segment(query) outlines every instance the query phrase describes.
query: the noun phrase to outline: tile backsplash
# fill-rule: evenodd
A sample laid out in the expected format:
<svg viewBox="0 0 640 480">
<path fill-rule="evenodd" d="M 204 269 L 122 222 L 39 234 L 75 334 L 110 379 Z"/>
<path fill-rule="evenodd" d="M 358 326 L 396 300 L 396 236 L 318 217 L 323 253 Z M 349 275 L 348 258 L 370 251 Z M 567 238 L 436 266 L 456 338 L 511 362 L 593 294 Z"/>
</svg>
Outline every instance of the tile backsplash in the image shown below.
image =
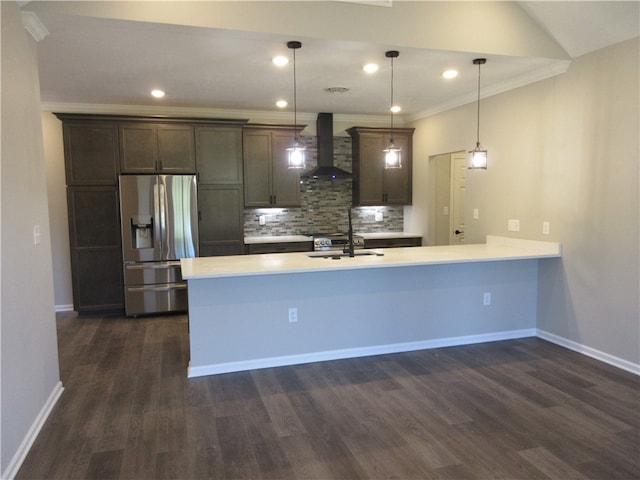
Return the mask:
<svg viewBox="0 0 640 480">
<path fill-rule="evenodd" d="M 325 179 L 315 179 L 301 180 L 301 208 L 288 208 L 244 209 L 244 233 L 246 237 L 259 236 L 290 235 L 308 234 L 317 232 L 328 233 L 348 230 L 348 209 L 352 202 L 352 178 L 331 180 Z M 355 207 L 352 211 L 352 220 L 354 231 L 371 233 L 403 230 L 403 206 L 377 206 L 375 207 Z M 351 151 L 351 137 L 334 137 L 334 165 L 352 172 Z M 299 141 L 307 148 L 307 170 L 317 166 L 317 152 L 316 137 L 302 135 Z M 265 216 L 265 225 L 259 225 L 259 216 Z M 376 213 L 382 213 L 382 221 L 375 221 Z"/>
</svg>

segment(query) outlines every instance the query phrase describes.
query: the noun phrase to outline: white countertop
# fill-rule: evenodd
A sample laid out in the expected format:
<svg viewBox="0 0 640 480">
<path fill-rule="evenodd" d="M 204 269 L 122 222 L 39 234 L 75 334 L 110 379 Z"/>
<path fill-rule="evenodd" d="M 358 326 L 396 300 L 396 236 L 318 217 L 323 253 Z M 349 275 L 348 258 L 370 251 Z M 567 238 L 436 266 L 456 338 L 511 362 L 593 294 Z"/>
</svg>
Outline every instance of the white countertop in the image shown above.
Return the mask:
<svg viewBox="0 0 640 480">
<path fill-rule="evenodd" d="M 213 278 L 329 271 L 337 271 L 347 269 L 383 268 L 456 263 L 462 263 L 561 257 L 561 247 L 559 243 L 508 238 L 488 235 L 486 244 L 390 248 L 374 250 L 370 250 L 384 255 L 365 255 L 352 258 L 342 256 L 339 260 L 311 257 L 321 252 L 304 252 L 191 258 L 181 260 L 182 277 L 189 280 Z"/>
</svg>

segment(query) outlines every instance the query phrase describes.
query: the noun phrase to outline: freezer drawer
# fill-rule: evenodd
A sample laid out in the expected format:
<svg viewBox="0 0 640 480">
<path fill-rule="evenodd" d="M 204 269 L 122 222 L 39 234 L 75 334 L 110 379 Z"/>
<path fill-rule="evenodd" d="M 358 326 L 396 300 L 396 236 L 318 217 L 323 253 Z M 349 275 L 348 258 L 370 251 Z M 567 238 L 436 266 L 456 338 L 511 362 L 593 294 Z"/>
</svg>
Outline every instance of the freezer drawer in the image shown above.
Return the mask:
<svg viewBox="0 0 640 480">
<path fill-rule="evenodd" d="M 124 285 L 156 284 L 159 283 L 174 283 L 182 281 L 180 263 L 179 261 L 169 261 L 165 262 L 129 263 L 124 263 Z"/>
<path fill-rule="evenodd" d="M 167 283 L 163 284 L 145 285 L 133 285 L 125 287 L 125 306 L 126 314 L 130 316 L 135 315 L 159 313 L 172 312 L 184 312 L 188 310 L 187 291 L 187 286 L 186 282 L 173 284 Z"/>
</svg>

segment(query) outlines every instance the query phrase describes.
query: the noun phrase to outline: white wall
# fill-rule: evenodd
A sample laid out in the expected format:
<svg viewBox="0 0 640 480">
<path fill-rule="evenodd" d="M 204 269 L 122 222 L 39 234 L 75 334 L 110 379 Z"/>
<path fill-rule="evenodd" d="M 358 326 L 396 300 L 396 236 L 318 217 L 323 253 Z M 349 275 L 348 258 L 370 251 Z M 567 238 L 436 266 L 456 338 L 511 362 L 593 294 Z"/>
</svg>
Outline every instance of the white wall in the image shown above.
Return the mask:
<svg viewBox="0 0 640 480">
<path fill-rule="evenodd" d="M 556 240 L 563 244 L 562 264 L 541 263 L 537 328 L 568 340 L 635 364 L 640 363 L 639 210 L 639 42 L 637 38 L 575 59 L 566 74 L 482 100 L 480 141 L 489 152 L 488 171 L 469 171 L 467 179 L 466 226 L 467 243 L 481 243 L 487 233 L 523 238 Z M 428 229 L 428 157 L 436 154 L 471 148 L 475 145 L 475 103 L 417 121 L 414 145 L 414 206 L 405 210 L 406 229 L 430 236 Z M 507 219 L 520 219 L 520 232 L 507 232 Z M 551 235 L 542 236 L 542 221 L 551 222 Z M 480 220 L 472 220 L 472 208 L 479 208 Z"/>
<path fill-rule="evenodd" d="M 39 426 L 58 397 L 60 390 L 55 322 L 49 225 L 41 124 L 39 84 L 35 44 L 22 25 L 18 4 L 14 2 L 0 2 L 1 14 L 1 119 L 2 123 L 1 144 L 1 225 L 1 392 L 0 406 L 1 431 L 0 470 L 3 479 L 11 477 L 36 434 Z M 41 243 L 33 245 L 33 225 L 39 225 L 41 230 Z"/>
<path fill-rule="evenodd" d="M 44 157 L 46 170 L 52 256 L 52 261 L 54 284 L 54 299 L 57 310 L 73 310 L 73 300 L 69 238 L 67 204 L 62 123 L 52 113 L 42 112 L 42 119 L 44 150 Z"/>
</svg>

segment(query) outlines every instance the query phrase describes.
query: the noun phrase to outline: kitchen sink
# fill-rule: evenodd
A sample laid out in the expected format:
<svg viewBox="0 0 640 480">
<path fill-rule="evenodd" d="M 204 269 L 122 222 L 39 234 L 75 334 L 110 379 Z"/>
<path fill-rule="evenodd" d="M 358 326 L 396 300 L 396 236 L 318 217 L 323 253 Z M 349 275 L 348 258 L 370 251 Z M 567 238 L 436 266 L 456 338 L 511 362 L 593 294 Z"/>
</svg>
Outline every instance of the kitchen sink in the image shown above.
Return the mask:
<svg viewBox="0 0 640 480">
<path fill-rule="evenodd" d="M 315 252 L 307 254 L 308 257 L 313 258 L 335 259 L 337 260 L 345 257 L 349 258 L 349 253 L 345 253 L 338 251 L 331 252 Z M 357 250 L 353 253 L 355 257 L 362 256 L 383 256 L 384 254 L 380 252 L 373 250 Z"/>
</svg>

